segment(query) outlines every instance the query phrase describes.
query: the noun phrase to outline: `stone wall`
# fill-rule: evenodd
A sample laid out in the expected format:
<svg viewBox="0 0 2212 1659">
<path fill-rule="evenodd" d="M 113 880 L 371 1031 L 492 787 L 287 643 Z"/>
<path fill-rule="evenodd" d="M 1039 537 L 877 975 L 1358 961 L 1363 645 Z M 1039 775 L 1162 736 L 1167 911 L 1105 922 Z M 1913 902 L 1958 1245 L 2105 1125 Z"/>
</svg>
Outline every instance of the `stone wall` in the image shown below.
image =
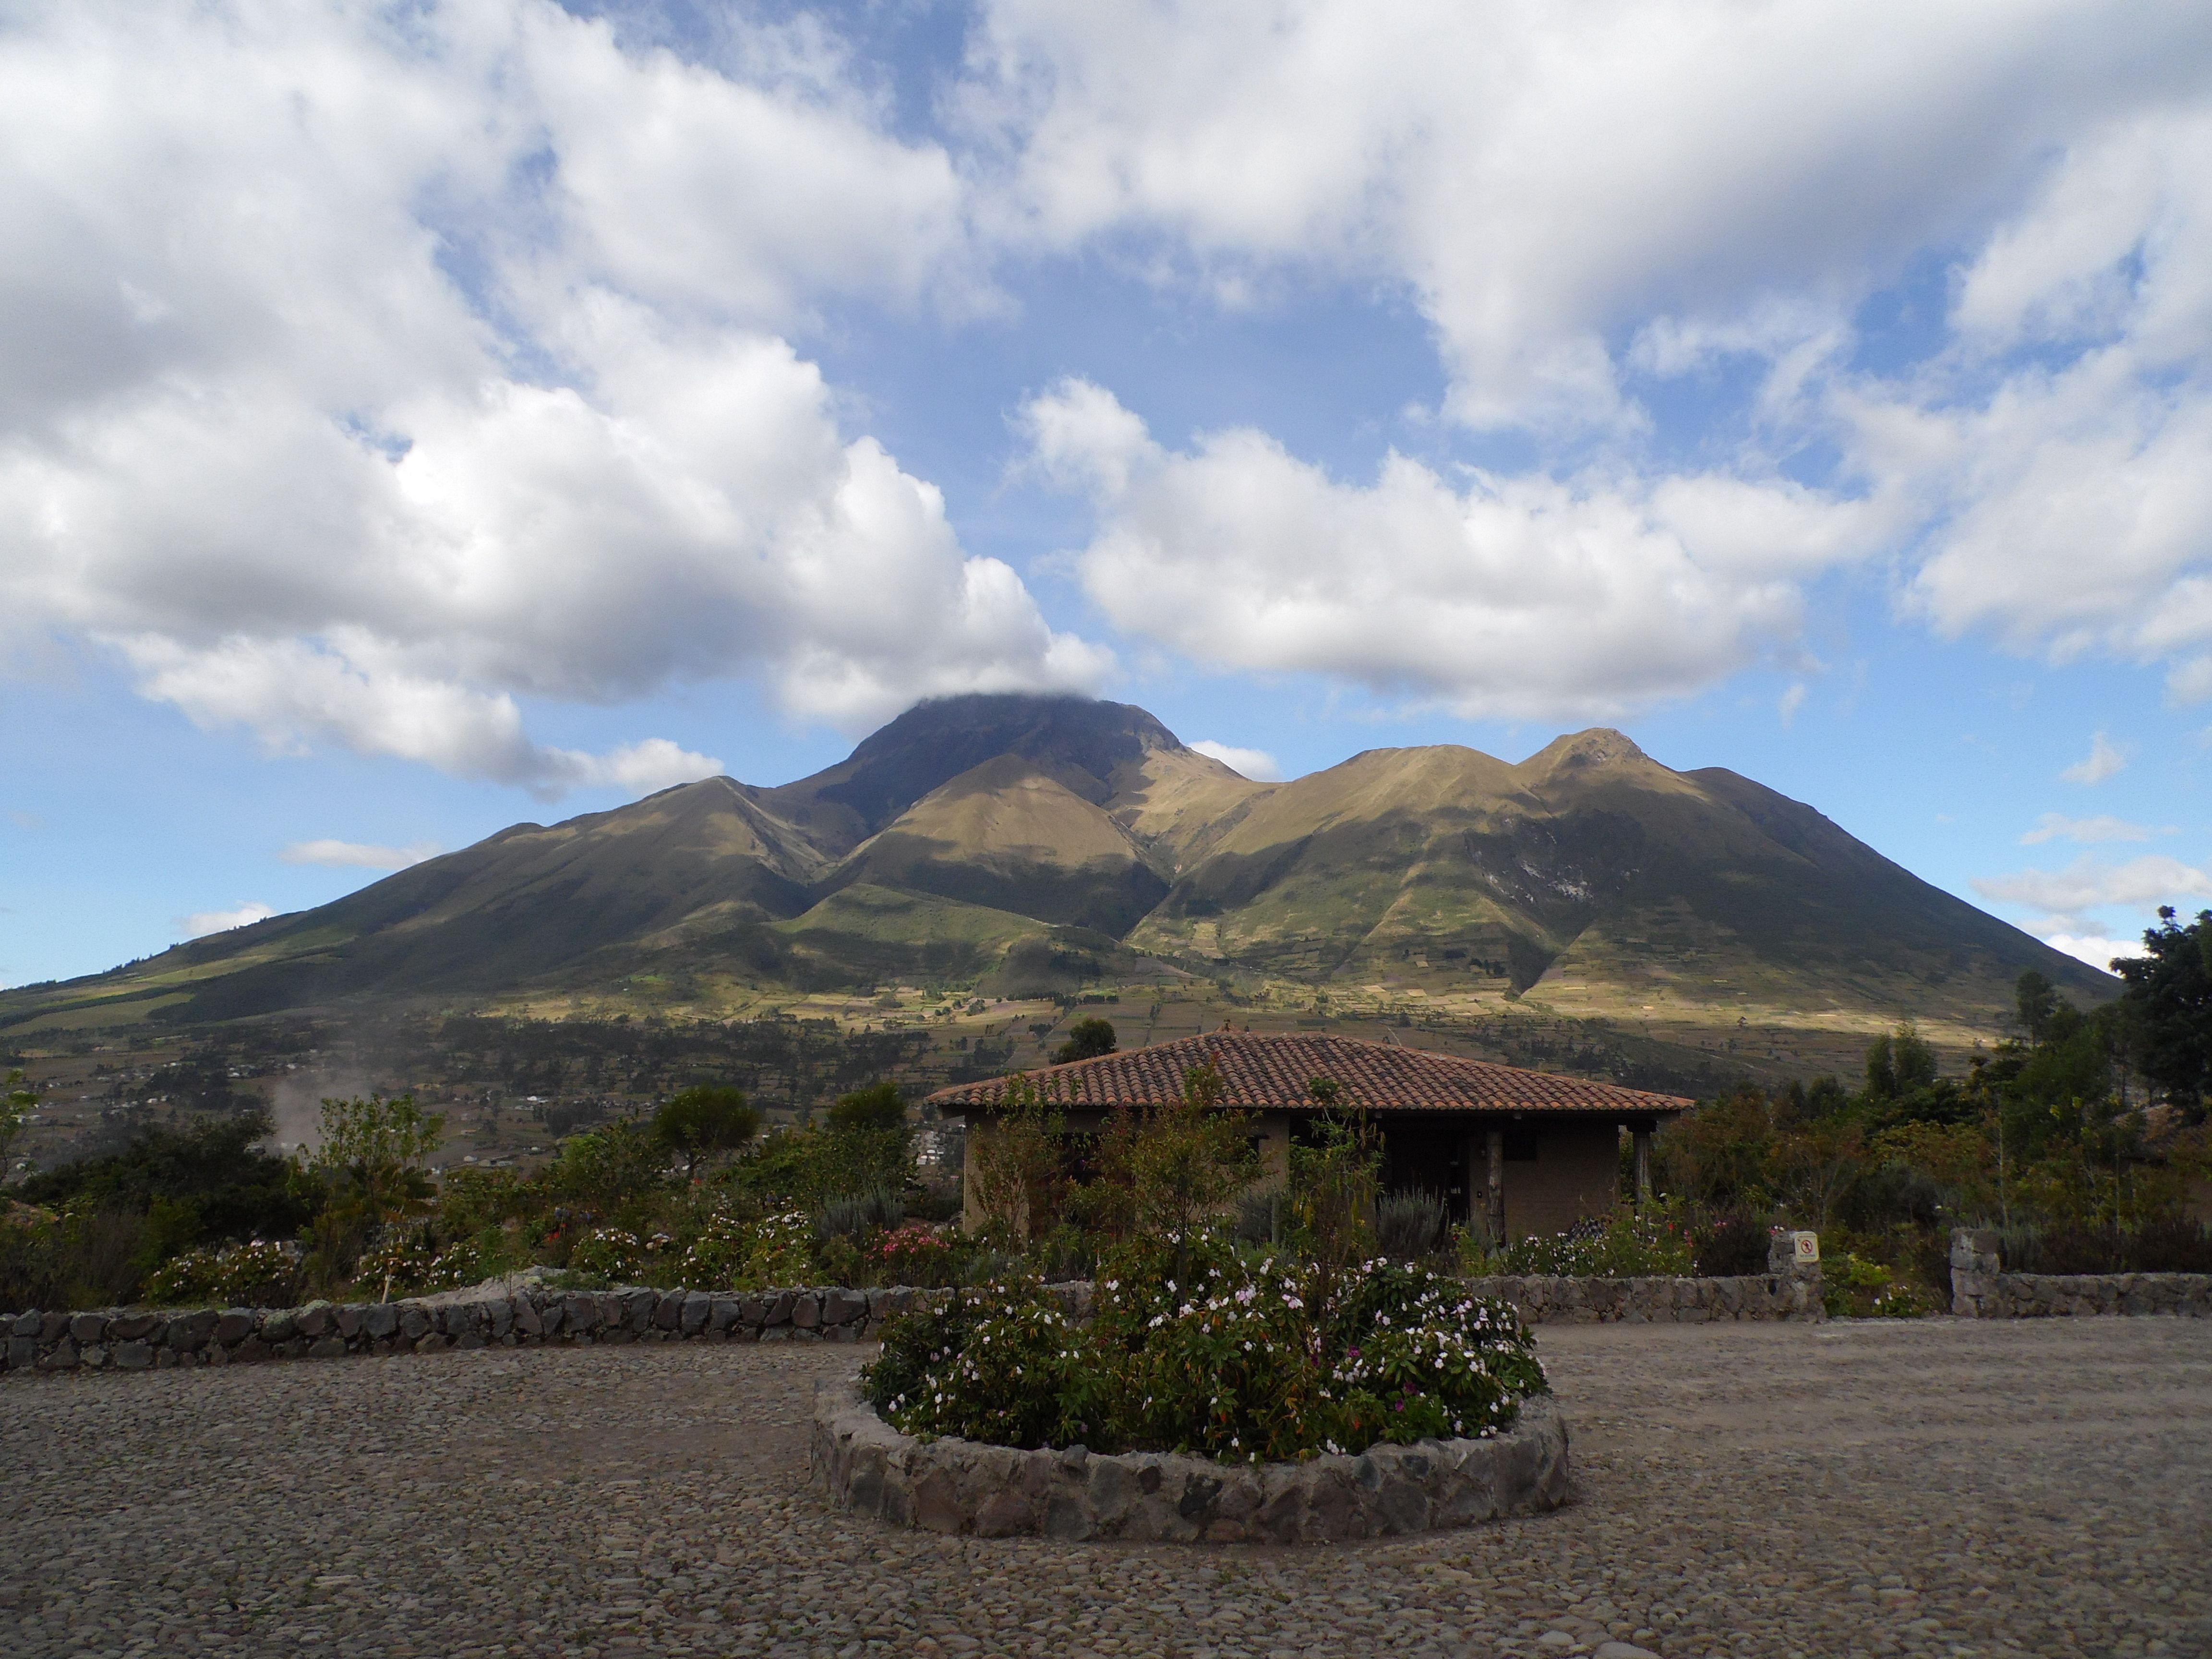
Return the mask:
<svg viewBox="0 0 2212 1659">
<path fill-rule="evenodd" d="M 1717 1278 L 1636 1277 L 1630 1278 L 1496 1277 L 1464 1281 L 1475 1293 L 1511 1304 L 1528 1324 L 1578 1322 L 1702 1322 L 1746 1320 L 1824 1320 L 1823 1281 L 1816 1269 L 1755 1276 Z"/>
<path fill-rule="evenodd" d="M 1996 1233 L 1986 1230 L 1955 1229 L 1950 1253 L 1954 1314 L 1962 1316 L 1989 1318 L 2112 1316 L 2157 1316 L 2212 1318 L 2212 1275 L 2189 1273 L 2125 1273 L 2085 1275 L 2031 1274 L 2003 1272 Z"/>
<path fill-rule="evenodd" d="M 899 1528 L 957 1534 L 1186 1542 L 1327 1542 L 1468 1526 L 1499 1516 L 1553 1510 L 1566 1500 L 1570 1475 L 1566 1427 L 1548 1396 L 1526 1401 L 1513 1428 L 1493 1437 L 1376 1446 L 1357 1456 L 1326 1455 L 1296 1463 L 1243 1465 L 1169 1454 L 1092 1455 L 1081 1447 L 1026 1451 L 947 1437 L 923 1442 L 891 1430 L 848 1381 L 819 1388 L 810 1454 L 815 1474 L 839 1505 Z"/>
<path fill-rule="evenodd" d="M 288 1358 L 321 1358 L 485 1347 L 671 1340 L 848 1342 L 869 1339 L 886 1320 L 949 1293 L 917 1289 L 803 1289 L 738 1294 L 634 1289 L 595 1292 L 530 1288 L 507 1297 L 340 1305 L 321 1303 L 286 1310 L 207 1309 L 192 1311 L 27 1312 L 0 1320 L 5 1370 L 141 1370 Z M 1055 1287 L 1073 1312 L 1088 1315 L 1089 1286 Z"/>
<path fill-rule="evenodd" d="M 293 1309 L 111 1310 L 0 1315 L 0 1370 L 141 1370 L 260 1360 L 572 1343 L 678 1340 L 842 1342 L 874 1340 L 887 1320 L 950 1295 L 944 1290 L 818 1288 L 739 1293 L 630 1289 L 592 1292 L 530 1287 L 508 1296 L 469 1299 L 451 1295 L 388 1304 L 315 1304 Z M 1730 1279 L 1496 1278 L 1465 1281 L 1472 1291 L 1512 1304 L 1528 1322 L 1670 1322 L 1822 1317 L 1818 1271 Z M 1049 1287 L 1073 1318 L 1089 1318 L 1091 1286 L 1076 1281 Z"/>
</svg>

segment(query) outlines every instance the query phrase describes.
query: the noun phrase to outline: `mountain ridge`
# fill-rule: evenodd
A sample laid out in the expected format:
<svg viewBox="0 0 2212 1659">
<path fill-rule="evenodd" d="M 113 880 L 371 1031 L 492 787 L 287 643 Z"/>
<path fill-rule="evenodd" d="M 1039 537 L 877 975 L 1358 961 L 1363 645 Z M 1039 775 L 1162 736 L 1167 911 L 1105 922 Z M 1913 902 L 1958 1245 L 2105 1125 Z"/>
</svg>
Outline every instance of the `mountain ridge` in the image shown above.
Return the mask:
<svg viewBox="0 0 2212 1659">
<path fill-rule="evenodd" d="M 617 999 L 634 981 L 685 986 L 689 1006 L 725 1006 L 732 999 L 920 981 L 1065 994 L 1087 982 L 1209 979 L 1384 997 L 1540 999 L 1581 1012 L 1663 1008 L 1713 1024 L 1746 1006 L 1797 1011 L 1806 1018 L 1925 1017 L 1980 1024 L 1996 1018 L 2023 967 L 2094 999 L 2118 983 L 1915 877 L 1813 809 L 1722 767 L 1675 772 L 1610 727 L 1564 734 L 1517 763 L 1458 744 L 1365 750 L 1290 783 L 1248 781 L 1133 705 L 1004 693 L 920 703 L 812 776 L 769 788 L 717 776 L 550 825 L 518 824 L 318 908 L 196 941 L 104 975 L 0 994 L 0 1029 L 102 1007 L 166 1021 L 220 1019 L 332 1003 L 427 997 L 483 1001 L 546 992 Z"/>
</svg>

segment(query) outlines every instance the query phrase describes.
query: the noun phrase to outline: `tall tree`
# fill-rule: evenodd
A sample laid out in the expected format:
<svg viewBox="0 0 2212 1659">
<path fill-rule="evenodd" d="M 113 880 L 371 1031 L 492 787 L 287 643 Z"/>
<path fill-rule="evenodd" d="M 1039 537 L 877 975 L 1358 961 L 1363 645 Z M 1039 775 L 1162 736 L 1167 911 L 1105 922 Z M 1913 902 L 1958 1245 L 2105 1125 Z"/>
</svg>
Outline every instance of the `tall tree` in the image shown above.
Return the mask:
<svg viewBox="0 0 2212 1659">
<path fill-rule="evenodd" d="M 2031 1045 L 2041 1044 L 2058 1003 L 2058 992 L 2051 981 L 2039 971 L 2031 969 L 2022 972 L 2015 984 L 2016 1012 L 2023 1031 Z"/>
<path fill-rule="evenodd" d="M 2207 1091 L 2212 1091 L 2212 911 L 2202 911 L 2188 927 L 2179 926 L 2172 907 L 2160 908 L 2160 925 L 2144 933 L 2145 957 L 2115 960 L 2112 965 L 2127 983 L 2123 1000 L 2131 1016 L 2130 1026 L 2142 1073 L 2194 1121 L 2205 1116 Z"/>
</svg>

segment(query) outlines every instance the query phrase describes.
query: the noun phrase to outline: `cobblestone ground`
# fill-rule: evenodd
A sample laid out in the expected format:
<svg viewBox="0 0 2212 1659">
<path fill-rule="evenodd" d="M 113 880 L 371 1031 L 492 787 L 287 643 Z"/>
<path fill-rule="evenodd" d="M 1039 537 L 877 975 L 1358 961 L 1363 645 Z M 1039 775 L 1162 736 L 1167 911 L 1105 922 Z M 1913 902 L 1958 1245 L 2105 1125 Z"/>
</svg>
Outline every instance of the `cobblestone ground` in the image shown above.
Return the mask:
<svg viewBox="0 0 2212 1659">
<path fill-rule="evenodd" d="M 1540 1340 L 1575 1440 L 1576 1500 L 1559 1515 L 1401 1542 L 1295 1550 L 966 1542 L 882 1532 L 826 1510 L 805 1481 L 805 1428 L 814 1379 L 855 1364 L 854 1349 L 684 1346 L 475 1353 L 118 1376 L 8 1379 L 0 1388 L 0 1654 L 1576 1654 L 1622 1639 L 1664 1655 L 2212 1653 L 2212 1323 L 2159 1320 L 2054 1321 L 1998 1326 L 1944 1320 L 1906 1324 L 1550 1328 Z"/>
</svg>

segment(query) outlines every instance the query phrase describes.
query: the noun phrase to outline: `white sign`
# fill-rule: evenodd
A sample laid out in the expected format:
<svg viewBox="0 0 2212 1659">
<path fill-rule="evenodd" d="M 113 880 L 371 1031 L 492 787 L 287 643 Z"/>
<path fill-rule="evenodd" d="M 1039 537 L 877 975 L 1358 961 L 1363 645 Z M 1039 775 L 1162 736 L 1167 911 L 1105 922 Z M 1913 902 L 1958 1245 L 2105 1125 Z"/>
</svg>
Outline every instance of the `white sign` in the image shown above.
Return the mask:
<svg viewBox="0 0 2212 1659">
<path fill-rule="evenodd" d="M 1812 1231 L 1800 1231 L 1794 1232 L 1795 1260 L 1800 1265 L 1816 1264 L 1820 1260 L 1818 1234 Z"/>
</svg>

